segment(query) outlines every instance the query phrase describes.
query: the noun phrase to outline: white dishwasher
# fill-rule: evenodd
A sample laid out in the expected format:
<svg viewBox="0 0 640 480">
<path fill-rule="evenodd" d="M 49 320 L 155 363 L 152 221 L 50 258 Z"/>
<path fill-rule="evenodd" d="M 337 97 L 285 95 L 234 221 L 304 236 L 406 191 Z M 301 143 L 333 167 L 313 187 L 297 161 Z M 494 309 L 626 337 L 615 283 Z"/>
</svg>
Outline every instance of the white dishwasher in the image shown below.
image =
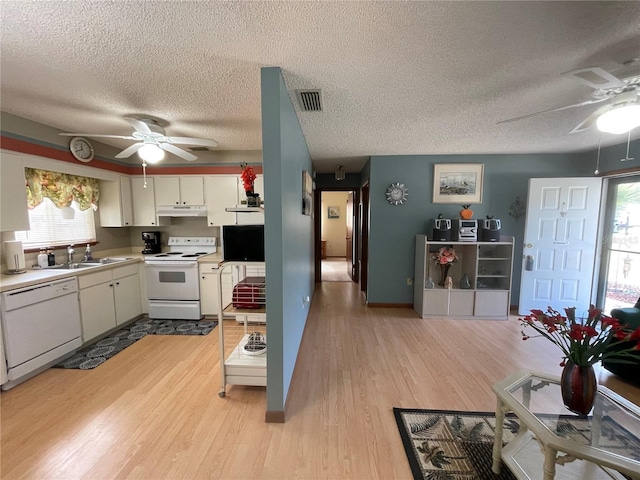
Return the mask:
<svg viewBox="0 0 640 480">
<path fill-rule="evenodd" d="M 1 389 L 6 390 L 38 373 L 82 345 L 82 337 L 77 278 L 72 277 L 4 292 L 1 297 L 2 323 L 7 368 L 8 382 L 3 385 Z"/>
</svg>

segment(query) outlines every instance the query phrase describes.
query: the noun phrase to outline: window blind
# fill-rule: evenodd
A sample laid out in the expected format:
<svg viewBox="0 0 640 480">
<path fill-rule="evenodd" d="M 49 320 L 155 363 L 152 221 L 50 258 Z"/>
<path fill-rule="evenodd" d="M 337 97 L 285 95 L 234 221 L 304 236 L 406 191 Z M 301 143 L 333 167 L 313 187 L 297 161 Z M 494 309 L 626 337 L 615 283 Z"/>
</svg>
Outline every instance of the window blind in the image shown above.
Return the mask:
<svg viewBox="0 0 640 480">
<path fill-rule="evenodd" d="M 55 206 L 49 198 L 45 198 L 38 206 L 29 211 L 30 231 L 15 232 L 15 240 L 22 240 L 24 247 L 34 248 L 75 244 L 75 245 L 84 244 L 96 241 L 94 215 L 93 208 L 81 211 L 77 202 L 73 201 L 71 205 L 75 212 L 74 219 L 63 219 L 61 210 Z"/>
</svg>

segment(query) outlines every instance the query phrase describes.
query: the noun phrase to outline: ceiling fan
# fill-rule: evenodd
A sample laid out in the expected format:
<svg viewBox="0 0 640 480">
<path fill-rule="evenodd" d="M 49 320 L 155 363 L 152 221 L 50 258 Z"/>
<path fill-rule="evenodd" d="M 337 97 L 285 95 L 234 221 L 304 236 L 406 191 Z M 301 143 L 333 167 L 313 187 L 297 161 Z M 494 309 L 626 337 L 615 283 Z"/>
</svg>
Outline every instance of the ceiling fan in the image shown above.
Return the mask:
<svg viewBox="0 0 640 480">
<path fill-rule="evenodd" d="M 640 125 L 640 75 L 620 79 L 600 67 L 589 67 L 568 72 L 561 75 L 593 88 L 591 99 L 580 103 L 546 110 L 501 121 L 497 124 L 514 122 L 537 115 L 581 107 L 606 101 L 607 104 L 599 107 L 569 132 L 572 133 L 581 132 L 592 128 L 595 123 L 599 131 L 616 134 L 625 133 Z"/>
<path fill-rule="evenodd" d="M 174 154 L 188 161 L 196 160 L 197 156 L 175 145 L 189 145 L 211 147 L 217 146 L 216 142 L 210 139 L 183 137 L 166 136 L 164 128 L 155 119 L 149 118 L 141 118 L 123 117 L 129 122 L 135 131 L 129 136 L 102 134 L 78 133 L 61 133 L 58 135 L 67 136 L 81 136 L 101 138 L 110 138 L 130 140 L 136 140 L 136 143 L 128 147 L 116 155 L 115 158 L 128 158 L 136 152 L 145 160 L 150 163 L 154 163 L 162 159 L 164 156 L 163 150 Z"/>
</svg>

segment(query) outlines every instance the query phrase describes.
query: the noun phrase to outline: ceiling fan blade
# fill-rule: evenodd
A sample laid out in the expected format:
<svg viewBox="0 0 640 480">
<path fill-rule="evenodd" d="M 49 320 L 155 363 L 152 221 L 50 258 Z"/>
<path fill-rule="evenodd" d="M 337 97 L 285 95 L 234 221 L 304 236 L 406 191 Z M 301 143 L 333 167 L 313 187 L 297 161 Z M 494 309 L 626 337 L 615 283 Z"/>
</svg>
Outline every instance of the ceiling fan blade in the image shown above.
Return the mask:
<svg viewBox="0 0 640 480">
<path fill-rule="evenodd" d="M 201 146 L 207 146 L 216 147 L 218 144 L 214 140 L 188 137 L 175 137 L 171 136 L 173 137 L 168 137 L 170 141 L 174 144 L 194 145 Z"/>
<path fill-rule="evenodd" d="M 624 82 L 600 67 L 589 67 L 587 68 L 579 69 L 568 72 L 562 74 L 563 77 L 571 77 L 575 80 L 588 86 L 594 89 L 605 89 L 625 87 L 626 85 Z"/>
<path fill-rule="evenodd" d="M 530 114 L 509 119 L 497 122 L 497 124 L 508 123 L 514 122 L 534 116 L 546 113 L 554 112 L 580 107 L 587 105 L 599 103 L 608 99 L 606 97 L 601 99 L 596 99 L 590 100 L 576 104 L 555 108 L 537 112 Z"/>
<path fill-rule="evenodd" d="M 612 107 L 612 105 L 604 105 L 593 112 L 584 120 L 577 125 L 569 132 L 570 134 L 575 133 L 581 132 L 587 130 L 591 128 L 600 116 Z"/>
<path fill-rule="evenodd" d="M 153 133 L 152 131 L 146 123 L 134 118 L 128 117 L 124 117 L 132 126 L 135 130 L 141 133 L 144 133 L 149 134 Z"/>
<path fill-rule="evenodd" d="M 159 143 L 158 146 L 163 149 L 180 157 L 188 161 L 192 161 L 197 159 L 198 157 L 182 149 L 177 147 L 170 143 Z"/>
<path fill-rule="evenodd" d="M 127 148 L 116 155 L 115 154 L 115 158 L 127 158 L 134 154 L 139 149 L 144 145 L 144 142 L 140 142 L 132 145 L 128 147 Z"/>
<path fill-rule="evenodd" d="M 120 139 L 135 140 L 135 138 L 131 136 L 110 135 L 104 134 L 77 133 L 59 133 L 60 136 L 71 136 L 69 137 L 78 136 L 83 136 L 95 138 L 113 138 Z"/>
</svg>

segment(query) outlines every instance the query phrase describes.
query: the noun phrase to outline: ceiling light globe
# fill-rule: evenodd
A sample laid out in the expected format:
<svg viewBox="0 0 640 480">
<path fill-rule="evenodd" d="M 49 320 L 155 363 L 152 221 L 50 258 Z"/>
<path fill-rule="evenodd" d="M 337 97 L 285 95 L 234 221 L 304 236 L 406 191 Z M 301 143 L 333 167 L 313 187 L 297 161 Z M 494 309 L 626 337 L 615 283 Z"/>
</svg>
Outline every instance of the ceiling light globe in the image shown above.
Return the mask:
<svg viewBox="0 0 640 480">
<path fill-rule="evenodd" d="M 640 105 L 636 104 L 631 104 L 613 108 L 600 116 L 596 122 L 597 128 L 602 132 L 616 134 L 620 134 L 629 132 L 632 129 L 640 126 Z"/>
<path fill-rule="evenodd" d="M 145 161 L 150 164 L 154 164 L 160 161 L 164 158 L 164 151 L 156 145 L 152 144 L 144 144 L 138 151 L 139 156 Z"/>
</svg>

